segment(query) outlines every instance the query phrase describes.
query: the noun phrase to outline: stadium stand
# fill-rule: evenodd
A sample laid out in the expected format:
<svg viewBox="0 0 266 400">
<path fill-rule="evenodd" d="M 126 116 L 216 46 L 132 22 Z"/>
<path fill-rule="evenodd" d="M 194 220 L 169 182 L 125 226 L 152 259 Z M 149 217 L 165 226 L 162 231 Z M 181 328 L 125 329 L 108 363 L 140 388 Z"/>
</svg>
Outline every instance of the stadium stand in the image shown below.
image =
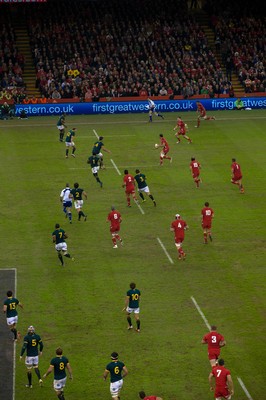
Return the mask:
<svg viewBox="0 0 266 400">
<path fill-rule="evenodd" d="M 76 101 L 99 101 L 104 98 L 160 96 L 170 98 L 177 96 L 188 98 L 195 96 L 207 97 L 234 96 L 235 78 L 236 74 L 246 93 L 253 92 L 265 92 L 265 20 L 246 16 L 237 19 L 231 17 L 230 8 L 236 6 L 227 1 L 223 2 L 223 8 L 214 1 L 201 2 L 206 10 L 191 9 L 188 2 L 184 0 L 169 0 L 162 10 L 161 2 L 153 0 L 138 0 L 125 2 L 121 0 L 81 1 L 74 2 L 66 0 L 63 7 L 61 2 L 55 0 L 42 4 L 36 4 L 28 9 L 24 17 L 32 58 L 27 57 L 27 65 L 32 62 L 36 72 L 35 91 L 29 92 L 33 77 L 26 76 L 28 94 L 23 79 L 25 59 L 17 50 L 15 32 L 11 25 L 10 12 L 2 27 L 0 47 L 0 67 L 1 89 L 11 91 L 15 101 L 30 101 L 36 97 L 49 98 L 54 101 L 72 99 Z M 204 11 L 209 27 L 202 23 L 200 16 Z"/>
</svg>

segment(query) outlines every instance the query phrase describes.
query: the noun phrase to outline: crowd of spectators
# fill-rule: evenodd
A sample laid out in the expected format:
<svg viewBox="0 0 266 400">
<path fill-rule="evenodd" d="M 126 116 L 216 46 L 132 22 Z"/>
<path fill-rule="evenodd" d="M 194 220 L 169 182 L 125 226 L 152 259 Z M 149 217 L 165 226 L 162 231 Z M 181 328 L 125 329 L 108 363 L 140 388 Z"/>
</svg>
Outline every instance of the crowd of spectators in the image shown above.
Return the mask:
<svg viewBox="0 0 266 400">
<path fill-rule="evenodd" d="M 50 98 L 54 100 L 71 98 L 96 101 L 102 98 L 141 96 L 165 96 L 169 98 L 180 96 L 187 98 L 199 94 L 208 97 L 217 97 L 223 93 L 234 97 L 234 91 L 231 84 L 233 71 L 237 73 L 246 92 L 260 91 L 265 93 L 265 19 L 244 16 L 234 17 L 231 3 L 225 0 L 222 10 L 220 2 L 210 0 L 205 2 L 213 16 L 211 22 L 215 35 L 216 54 L 222 52 L 223 66 L 219 63 L 214 51 L 210 48 L 205 32 L 196 20 L 194 14 L 188 7 L 190 3 L 184 0 L 167 0 L 167 7 L 163 7 L 159 0 L 135 0 L 126 2 L 122 0 L 76 1 L 65 0 L 63 7 L 61 1 L 53 1 L 29 7 L 26 15 L 33 58 L 36 69 L 36 86 L 40 91 L 42 99 Z M 15 33 L 7 19 L 0 27 L 0 99 L 12 97 L 18 103 L 26 96 L 23 79 L 24 59 L 15 46 Z"/>
<path fill-rule="evenodd" d="M 266 48 L 266 19 L 261 12 L 260 4 L 258 0 L 253 0 L 253 2 L 243 1 L 240 8 L 238 3 L 226 0 L 222 2 L 212 1 L 207 2 L 208 7 L 207 11 L 212 14 L 211 23 L 222 56 L 223 62 L 230 74 L 233 70 L 238 75 L 239 79 L 243 86 L 246 93 L 259 92 L 266 92 L 266 76 L 265 72 L 266 62 L 265 58 Z"/>
<path fill-rule="evenodd" d="M 16 46 L 16 39 L 13 27 L 9 21 L 3 23 L 3 18 L 0 18 L 0 100 L 2 99 L 9 100 L 13 98 L 18 98 L 25 89 L 25 85 L 23 81 L 24 57 L 18 50 Z"/>
<path fill-rule="evenodd" d="M 213 52 L 209 47 L 205 33 L 193 17 L 188 13 L 187 2 L 169 0 L 162 10 L 161 2 L 136 0 L 131 2 L 118 1 L 84 2 L 76 4 L 65 2 L 63 6 L 52 4 L 52 13 L 47 2 L 46 16 L 35 8 L 30 11 L 28 24 L 32 50 L 36 67 L 36 85 L 44 96 L 55 99 L 72 97 L 96 101 L 101 97 L 140 96 L 169 96 L 181 95 L 185 98 L 200 94 L 212 97 L 232 92 L 231 85 Z"/>
</svg>

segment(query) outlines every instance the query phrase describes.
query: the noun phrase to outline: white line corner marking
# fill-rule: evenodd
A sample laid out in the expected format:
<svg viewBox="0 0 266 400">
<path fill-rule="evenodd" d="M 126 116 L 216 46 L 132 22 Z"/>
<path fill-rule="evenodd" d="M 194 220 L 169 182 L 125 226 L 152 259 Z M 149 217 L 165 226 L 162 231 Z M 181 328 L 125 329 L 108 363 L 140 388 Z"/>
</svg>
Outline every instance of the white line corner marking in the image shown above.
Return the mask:
<svg viewBox="0 0 266 400">
<path fill-rule="evenodd" d="M 249 400 L 253 400 L 253 399 L 248 391 L 241 378 L 239 377 L 237 377 L 238 381 L 244 392 Z"/>
<path fill-rule="evenodd" d="M 113 166 L 116 170 L 119 176 L 120 175 L 121 177 L 121 172 L 120 171 L 113 160 L 111 158 L 110 160 L 113 165 Z"/>
<path fill-rule="evenodd" d="M 191 299 L 200 315 L 202 318 L 205 324 L 209 330 L 210 332 L 211 328 L 211 327 L 207 319 L 193 296 L 191 296 Z M 237 377 L 237 379 L 248 400 L 253 400 L 252 396 L 251 396 L 243 382 L 241 378 L 239 377 Z"/>
<path fill-rule="evenodd" d="M 175 264 L 174 263 L 171 257 L 167 251 L 164 245 L 160 239 L 161 238 L 157 237 L 157 240 L 164 252 L 171 264 Z"/>
<path fill-rule="evenodd" d="M 93 132 L 98 140 L 99 140 L 99 136 L 96 131 L 97 130 L 93 129 Z"/>
<path fill-rule="evenodd" d="M 191 299 L 200 315 L 202 318 L 209 331 L 211 330 L 211 327 L 203 312 L 201 310 L 198 304 L 193 296 L 191 296 Z"/>
<path fill-rule="evenodd" d="M 135 201 L 136 204 L 140 211 L 143 216 L 145 213 L 143 209 L 138 202 L 139 201 Z"/>
</svg>

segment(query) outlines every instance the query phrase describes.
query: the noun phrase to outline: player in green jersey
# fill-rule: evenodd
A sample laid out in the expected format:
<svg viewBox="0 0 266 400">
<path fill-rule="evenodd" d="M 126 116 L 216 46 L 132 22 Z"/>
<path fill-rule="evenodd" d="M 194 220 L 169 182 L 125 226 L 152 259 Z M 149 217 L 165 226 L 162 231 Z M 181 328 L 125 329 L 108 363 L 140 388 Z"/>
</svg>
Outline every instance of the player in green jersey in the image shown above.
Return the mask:
<svg viewBox="0 0 266 400">
<path fill-rule="evenodd" d="M 103 375 L 103 379 L 106 380 L 107 377 L 110 372 L 110 390 L 111 396 L 113 400 L 118 400 L 120 399 L 119 395 L 123 385 L 123 378 L 128 374 L 128 370 L 123 362 L 118 360 L 118 353 L 114 351 L 111 355 L 111 360 L 112 360 L 106 367 Z"/>
<path fill-rule="evenodd" d="M 92 155 L 88 158 L 87 163 L 91 165 L 91 169 L 92 173 L 96 180 L 100 185 L 101 189 L 103 186 L 103 184 L 100 179 L 98 175 L 98 172 L 100 168 L 99 164 L 98 166 L 100 160 L 98 156 L 94 155 Z"/>
<path fill-rule="evenodd" d="M 134 313 L 134 315 L 136 322 L 137 326 L 136 331 L 140 333 L 140 323 L 139 314 L 140 310 L 139 308 L 140 298 L 141 292 L 137 289 L 136 288 L 136 284 L 132 282 L 131 284 L 130 282 L 130 290 L 127 291 L 127 293 L 125 302 L 125 306 L 122 311 L 127 311 L 128 330 L 134 329 L 133 328 L 131 316 L 131 313 Z"/>
<path fill-rule="evenodd" d="M 74 139 L 76 132 L 76 128 L 71 128 L 67 133 L 65 141 L 66 147 L 66 156 L 64 157 L 68 158 L 69 150 L 71 148 L 72 148 L 72 152 L 71 156 L 75 158 L 75 154 L 74 154 L 76 150 L 75 143 L 74 144 Z"/>
<path fill-rule="evenodd" d="M 100 168 L 102 169 L 106 168 L 104 166 L 103 160 L 103 156 L 102 151 L 104 151 L 108 153 L 111 153 L 111 151 L 104 147 L 104 143 L 101 141 L 104 139 L 103 136 L 100 136 L 98 140 L 98 141 L 95 142 L 92 149 L 92 155 L 96 156 L 99 158 L 100 162 Z"/>
<path fill-rule="evenodd" d="M 40 373 L 38 366 L 39 360 L 39 355 L 42 356 L 43 344 L 42 340 L 39 335 L 35 333 L 35 329 L 33 326 L 29 326 L 27 335 L 24 338 L 24 342 L 21 351 L 20 356 L 20 360 L 22 360 L 24 352 L 26 351 L 25 366 L 26 364 L 27 370 L 28 383 L 25 387 L 32 388 L 32 374 L 31 369 L 33 368 L 37 376 L 39 381 L 39 385 L 42 386 L 43 381 L 42 381 Z"/>
<path fill-rule="evenodd" d="M 142 200 L 142 202 L 144 202 L 146 201 L 144 197 L 143 193 L 146 193 L 150 198 L 153 202 L 154 206 L 156 206 L 156 202 L 155 202 L 154 198 L 150 192 L 149 188 L 146 182 L 146 177 L 145 175 L 141 173 L 139 169 L 136 169 L 136 174 L 134 178 L 137 183 L 138 187 L 138 191 L 140 196 Z"/>
<path fill-rule="evenodd" d="M 73 198 L 74 202 L 75 208 L 78 214 L 78 221 L 80 221 L 81 217 L 83 217 L 85 222 L 87 218 L 87 215 L 84 214 L 82 210 L 83 204 L 83 198 L 84 196 L 86 200 L 87 198 L 87 194 L 83 189 L 79 187 L 79 183 L 75 182 L 77 183 L 74 183 L 74 187 L 75 188 L 71 189 L 70 196 L 70 198 Z"/>
<path fill-rule="evenodd" d="M 65 127 L 66 129 L 67 127 L 65 124 L 65 119 L 66 115 L 64 112 L 59 118 L 58 122 L 57 123 L 57 128 L 59 131 L 59 141 L 63 142 L 64 135 L 65 131 Z"/>
<path fill-rule="evenodd" d="M 14 341 L 17 341 L 18 338 L 20 338 L 20 334 L 17 330 L 16 327 L 18 320 L 17 306 L 23 308 L 23 306 L 19 301 L 19 300 L 12 296 L 14 295 L 10 289 L 8 292 L 7 290 L 7 298 L 4 302 L 3 309 L 4 314 L 6 314 L 6 318 L 7 324 L 9 327 L 14 336 Z"/>
<path fill-rule="evenodd" d="M 52 372 L 54 372 L 54 381 L 53 383 L 54 389 L 59 400 L 65 400 L 64 393 L 64 388 L 66 384 L 67 377 L 66 370 L 67 369 L 69 373 L 69 379 L 73 379 L 72 370 L 69 361 L 67 357 L 63 356 L 63 351 L 61 348 L 57 348 L 56 351 L 56 357 L 55 357 L 51 360 L 50 365 L 47 371 L 43 376 L 43 378 L 45 378 Z"/>
<path fill-rule="evenodd" d="M 59 260 L 60 260 L 62 266 L 64 266 L 64 263 L 63 258 L 61 252 L 62 252 L 65 257 L 70 258 L 71 258 L 70 254 L 68 252 L 67 244 L 64 240 L 68 237 L 66 233 L 60 226 L 61 225 L 57 223 L 55 226 L 55 230 L 53 231 L 52 236 L 53 243 L 55 243 L 55 248 L 57 252 Z M 72 257 L 72 261 L 74 261 L 74 257 Z"/>
</svg>

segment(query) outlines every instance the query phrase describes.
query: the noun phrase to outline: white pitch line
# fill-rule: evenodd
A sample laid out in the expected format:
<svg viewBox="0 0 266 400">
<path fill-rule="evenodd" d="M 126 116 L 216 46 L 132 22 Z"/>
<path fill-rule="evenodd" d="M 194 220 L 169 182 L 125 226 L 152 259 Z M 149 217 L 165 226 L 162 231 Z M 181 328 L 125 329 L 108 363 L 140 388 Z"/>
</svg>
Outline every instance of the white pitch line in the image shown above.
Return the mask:
<svg viewBox="0 0 266 400">
<path fill-rule="evenodd" d="M 126 120 L 124 121 L 102 121 L 98 122 L 92 121 L 94 122 L 75 122 L 75 125 L 104 125 L 109 124 L 107 125 L 135 124 L 133 125 L 140 124 L 144 124 L 148 125 L 146 120 Z M 259 116 L 244 117 L 234 118 L 219 118 L 215 120 L 218 121 L 225 121 L 254 120 L 258 120 L 265 119 L 265 116 L 261 116 L 257 115 Z M 55 124 L 48 123 L 42 124 L 32 124 L 32 120 L 31 118 L 30 123 L 31 124 L 26 124 L 27 119 L 25 122 L 25 127 L 41 127 L 43 126 L 50 127 L 48 126 L 55 127 Z M 5 128 L 9 128 L 20 127 L 24 125 L 24 123 L 20 124 L 8 124 L 4 125 L 0 124 L 0 127 Z M 192 123 L 196 122 L 195 119 L 187 118 L 185 118 L 187 122 Z M 176 119 L 175 119 L 169 118 L 171 119 L 167 119 L 167 122 L 176 122 Z M 162 124 L 162 122 L 160 121 L 154 121 L 153 124 L 158 124 L 156 123 Z M 49 115 L 42 115 L 41 118 L 45 117 L 46 119 Z M 168 112 L 169 115 L 172 112 Z M 68 116 L 71 117 L 71 115 Z M 215 111 L 217 110 L 212 110 Z M 230 110 L 225 110 L 228 111 Z M 36 117 L 31 117 L 34 118 Z M 136 135 L 131 135 L 134 136 Z"/>
<path fill-rule="evenodd" d="M 97 139 L 99 139 L 99 135 L 97 133 L 95 129 L 93 129 L 93 131 Z"/>
<path fill-rule="evenodd" d="M 124 121 L 102 121 L 94 122 L 96 121 L 90 122 L 75 122 L 75 125 L 104 125 L 109 124 L 107 125 L 135 124 L 133 125 L 140 124 L 147 124 L 147 120 L 126 120 Z M 24 125 L 26 127 L 40 127 L 44 126 L 49 127 L 55 127 L 55 124 L 48 123 L 42 124 L 32 124 L 32 118 L 29 124 L 25 123 L 19 124 L 8 124 L 4 125 L 0 124 L 0 127 L 5 128 L 9 128 L 20 127 Z M 215 121 L 222 121 L 257 120 L 262 120 L 266 117 L 257 115 L 249 117 L 229 118 L 219 118 Z M 187 122 L 192 123 L 196 122 L 195 119 L 185 118 Z M 167 119 L 167 122 L 176 122 L 176 119 L 169 118 L 171 119 Z M 162 124 L 162 121 L 154 121 L 153 124 Z M 49 115 L 42 115 L 41 118 L 47 118 Z M 172 114 L 169 111 L 168 114 Z M 215 111 L 217 110 L 212 110 Z M 228 111 L 230 110 L 225 110 Z M 31 117 L 34 118 L 36 117 Z M 131 135 L 134 136 L 136 135 Z"/>
<path fill-rule="evenodd" d="M 119 176 L 120 175 L 121 177 L 121 172 L 120 171 L 113 160 L 111 158 L 110 160 L 113 165 L 113 166 L 116 170 Z"/>
<path fill-rule="evenodd" d="M 144 211 L 140 205 L 136 200 L 135 202 L 143 216 L 145 213 Z"/>
<path fill-rule="evenodd" d="M 192 300 L 196 308 L 203 320 L 209 331 L 211 330 L 211 327 L 207 319 L 193 296 L 191 296 L 191 300 Z M 248 399 L 249 400 L 253 400 L 253 399 L 248 391 L 241 378 L 237 377 L 239 383 L 241 387 L 246 395 Z"/>
<path fill-rule="evenodd" d="M 119 167 L 124 168 L 153 168 L 158 167 L 158 168 L 160 167 L 159 164 L 155 164 L 157 165 L 142 165 L 144 166 L 138 165 L 124 165 L 124 166 L 122 165 Z M 70 170 L 83 170 L 88 169 L 87 167 L 69 167 Z M 105 169 L 113 169 L 113 167 L 110 167 L 106 166 Z"/>
<path fill-rule="evenodd" d="M 253 399 L 248 391 L 241 378 L 237 377 L 239 383 L 244 392 L 249 400 L 253 400 Z"/>
<path fill-rule="evenodd" d="M 209 323 L 204 314 L 200 308 L 198 304 L 193 296 L 191 296 L 191 300 L 192 300 L 196 308 L 203 320 L 209 331 L 211 330 L 211 327 Z"/>
<path fill-rule="evenodd" d="M 157 237 L 157 240 L 164 252 L 171 264 L 175 264 L 174 263 L 171 257 L 167 251 L 164 245 L 160 239 L 161 238 Z"/>
</svg>

